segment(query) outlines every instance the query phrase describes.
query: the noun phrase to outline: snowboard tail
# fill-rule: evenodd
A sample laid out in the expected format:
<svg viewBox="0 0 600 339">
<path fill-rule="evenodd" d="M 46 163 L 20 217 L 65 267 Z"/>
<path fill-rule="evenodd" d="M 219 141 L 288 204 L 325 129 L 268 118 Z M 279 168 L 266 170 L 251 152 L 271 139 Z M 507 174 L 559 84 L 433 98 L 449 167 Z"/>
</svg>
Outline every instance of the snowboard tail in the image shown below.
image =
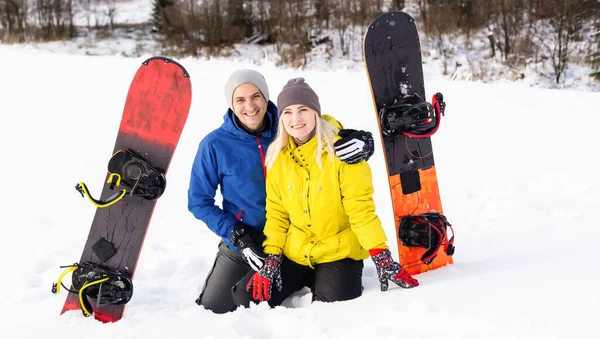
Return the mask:
<svg viewBox="0 0 600 339">
<path fill-rule="evenodd" d="M 129 88 L 119 129 L 113 152 L 129 150 L 140 156 L 154 168 L 158 169 L 166 174 L 186 121 L 191 103 L 191 84 L 189 75 L 183 66 L 170 59 L 162 57 L 154 57 L 143 62 L 136 73 Z M 129 194 L 121 200 L 104 208 L 97 208 L 81 258 L 79 262 L 101 265 L 133 279 L 138 261 L 157 200 Z M 103 322 L 114 322 L 122 318 L 126 304 L 114 305 L 110 304 L 99 307 L 92 302 L 94 318 Z M 71 310 L 81 310 L 80 294 L 69 292 L 61 314 Z M 106 200 L 115 194 L 114 184 L 111 188 L 111 178 L 107 173 L 100 200 Z"/>
<path fill-rule="evenodd" d="M 388 179 L 393 208 L 398 249 L 402 265 L 411 274 L 417 274 L 453 263 L 453 258 L 440 247 L 435 258 L 427 264 L 421 260 L 427 248 L 405 246 L 398 235 L 400 223 L 404 217 L 431 212 L 443 213 L 439 191 L 432 146 L 430 137 L 412 138 L 400 133 L 389 135 L 380 132 L 388 175 Z M 420 42 L 414 19 L 409 15 L 400 11 L 391 11 L 380 15 L 368 26 L 363 43 L 363 56 L 371 89 L 377 119 L 381 132 L 380 112 L 396 103 L 401 98 L 415 94 L 426 100 L 423 76 Z"/>
</svg>

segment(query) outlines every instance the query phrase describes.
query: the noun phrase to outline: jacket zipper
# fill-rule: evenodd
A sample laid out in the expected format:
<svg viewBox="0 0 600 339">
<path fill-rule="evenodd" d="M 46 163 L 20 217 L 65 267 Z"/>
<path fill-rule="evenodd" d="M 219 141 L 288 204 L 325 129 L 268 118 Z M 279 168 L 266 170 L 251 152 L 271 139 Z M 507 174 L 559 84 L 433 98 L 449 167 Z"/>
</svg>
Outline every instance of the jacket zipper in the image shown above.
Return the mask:
<svg viewBox="0 0 600 339">
<path fill-rule="evenodd" d="M 236 220 L 241 221 L 241 217 L 243 216 L 244 212 L 243 210 L 239 210 L 241 211 L 235 216 Z"/>
<path fill-rule="evenodd" d="M 259 136 L 256 136 L 257 141 L 259 150 L 260 152 L 262 164 L 264 177 L 266 180 L 266 174 L 265 160 L 265 156 L 261 140 L 260 140 Z"/>
</svg>

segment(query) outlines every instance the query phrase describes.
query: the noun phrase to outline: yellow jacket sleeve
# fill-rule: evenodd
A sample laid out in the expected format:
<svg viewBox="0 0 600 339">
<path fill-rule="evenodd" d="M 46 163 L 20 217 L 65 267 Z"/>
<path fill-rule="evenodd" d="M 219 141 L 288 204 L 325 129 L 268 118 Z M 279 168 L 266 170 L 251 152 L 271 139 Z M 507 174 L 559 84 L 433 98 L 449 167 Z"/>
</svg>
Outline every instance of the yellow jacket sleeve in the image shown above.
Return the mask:
<svg viewBox="0 0 600 339">
<path fill-rule="evenodd" d="M 266 222 L 264 232 L 266 239 L 263 243 L 265 254 L 272 254 L 281 255 L 286 242 L 288 231 L 290 224 L 289 214 L 283 205 L 276 176 L 273 172 L 276 170 L 274 166 L 270 172 L 268 173 L 266 181 Z"/>
<path fill-rule="evenodd" d="M 383 229 L 380 221 L 375 212 L 375 206 L 373 198 L 373 192 L 372 175 L 370 167 L 364 160 L 359 163 L 350 165 L 342 162 L 340 170 L 340 187 L 342 198 L 342 203 L 345 211 L 349 218 L 351 228 L 356 235 L 358 240 L 362 247 L 368 250 L 375 248 L 387 248 L 387 238 Z"/>
</svg>

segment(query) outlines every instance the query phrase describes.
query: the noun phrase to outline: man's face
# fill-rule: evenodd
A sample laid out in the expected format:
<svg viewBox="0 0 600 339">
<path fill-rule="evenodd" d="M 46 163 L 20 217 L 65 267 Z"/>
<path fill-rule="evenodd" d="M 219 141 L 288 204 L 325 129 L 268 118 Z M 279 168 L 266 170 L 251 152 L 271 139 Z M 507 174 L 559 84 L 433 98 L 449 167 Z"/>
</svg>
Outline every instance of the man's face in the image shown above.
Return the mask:
<svg viewBox="0 0 600 339">
<path fill-rule="evenodd" d="M 262 126 L 267 107 L 267 103 L 263 95 L 257 87 L 249 83 L 244 83 L 235 89 L 233 93 L 233 103 L 234 113 L 246 128 L 252 131 L 259 130 Z"/>
</svg>

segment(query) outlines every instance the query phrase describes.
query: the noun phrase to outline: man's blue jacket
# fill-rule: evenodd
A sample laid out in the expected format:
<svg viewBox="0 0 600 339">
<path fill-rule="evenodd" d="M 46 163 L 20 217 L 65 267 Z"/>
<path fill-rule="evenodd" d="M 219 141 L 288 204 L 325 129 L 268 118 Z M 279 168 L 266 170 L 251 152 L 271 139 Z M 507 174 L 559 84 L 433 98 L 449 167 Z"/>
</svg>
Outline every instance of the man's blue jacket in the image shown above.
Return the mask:
<svg viewBox="0 0 600 339">
<path fill-rule="evenodd" d="M 278 116 L 276 105 L 269 100 L 264 122 L 269 124 L 260 135 L 254 136 L 247 133 L 238 124 L 233 111 L 229 108 L 224 117 L 224 123 L 217 129 L 208 134 L 200 143 L 192 168 L 190 184 L 188 192 L 188 209 L 196 218 L 202 221 L 215 233 L 220 236 L 230 249 L 238 251 L 230 242 L 229 236 L 237 220 L 262 232 L 266 221 L 265 212 L 266 197 L 265 182 L 264 159 L 268 145 L 273 141 L 276 135 Z M 219 185 L 222 198 L 222 208 L 214 204 Z"/>
</svg>

